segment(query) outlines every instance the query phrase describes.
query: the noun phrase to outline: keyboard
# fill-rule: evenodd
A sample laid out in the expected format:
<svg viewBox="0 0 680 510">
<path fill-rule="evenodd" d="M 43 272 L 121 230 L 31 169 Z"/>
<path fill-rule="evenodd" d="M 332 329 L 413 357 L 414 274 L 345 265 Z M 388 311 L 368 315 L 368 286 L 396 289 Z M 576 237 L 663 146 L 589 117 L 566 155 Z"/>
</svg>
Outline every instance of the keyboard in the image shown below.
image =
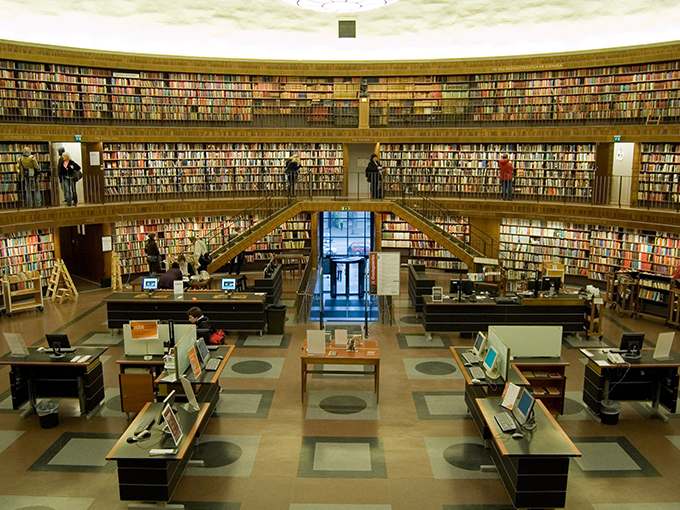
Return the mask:
<svg viewBox="0 0 680 510">
<path fill-rule="evenodd" d="M 479 363 L 479 359 L 478 358 L 475 354 L 471 353 L 462 353 L 462 355 L 461 355 L 463 359 L 466 364 L 475 364 Z"/>
<path fill-rule="evenodd" d="M 495 414 L 494 418 L 499 426 L 503 433 L 510 433 L 515 431 L 516 429 L 515 421 L 509 413 L 505 412 L 501 412 L 496 414 Z"/>
<path fill-rule="evenodd" d="M 208 371 L 216 371 L 219 366 L 219 365 L 222 360 L 217 358 L 211 358 L 206 364 L 205 369 Z"/>
<path fill-rule="evenodd" d="M 155 417 L 151 416 L 147 416 L 141 421 L 135 430 L 134 433 L 135 436 L 150 428 L 155 422 Z"/>
<path fill-rule="evenodd" d="M 481 380 L 485 379 L 485 373 L 483 369 L 479 367 L 471 367 L 470 369 L 470 373 L 474 379 L 478 379 Z"/>
</svg>

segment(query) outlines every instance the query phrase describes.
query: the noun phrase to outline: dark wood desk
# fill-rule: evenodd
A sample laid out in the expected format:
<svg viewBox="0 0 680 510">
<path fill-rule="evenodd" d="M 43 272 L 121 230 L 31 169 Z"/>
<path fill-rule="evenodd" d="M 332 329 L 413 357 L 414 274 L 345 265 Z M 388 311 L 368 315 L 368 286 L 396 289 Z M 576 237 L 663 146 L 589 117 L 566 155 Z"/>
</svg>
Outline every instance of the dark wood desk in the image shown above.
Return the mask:
<svg viewBox="0 0 680 510">
<path fill-rule="evenodd" d="M 521 304 L 498 304 L 490 299 L 473 302 L 460 302 L 449 299 L 439 302 L 433 302 L 431 296 L 423 295 L 423 324 L 426 332 L 441 332 L 446 331 L 467 332 L 486 331 L 490 325 L 548 325 L 563 326 L 563 333 L 583 331 L 585 311 L 585 301 L 575 296 L 551 298 L 523 298 Z"/>
<path fill-rule="evenodd" d="M 190 366 L 184 375 L 188 381 L 192 384 L 198 402 L 204 402 L 209 404 L 209 412 L 211 415 L 215 408 L 219 399 L 219 393 L 220 389 L 219 382 L 222 373 L 235 349 L 234 345 L 218 347 L 216 350 L 210 350 L 211 357 L 217 357 L 222 356 L 223 358 L 215 371 L 211 371 L 203 370 L 198 378 L 195 377 Z M 155 380 L 158 390 L 158 395 L 159 399 L 165 397 L 174 389 L 180 398 L 184 395 L 183 387 L 179 381 L 170 381 L 164 380 L 167 374 L 163 373 Z"/>
<path fill-rule="evenodd" d="M 676 413 L 677 407 L 679 380 L 680 354 L 672 351 L 670 360 L 654 360 L 652 349 L 642 349 L 640 359 L 625 359 L 626 364 L 610 364 L 607 360 L 607 349 L 581 349 L 588 358 L 584 378 L 583 399 L 593 413 L 600 415 L 602 400 L 631 401 L 642 401 L 651 402 L 649 409 L 655 415 L 667 422 L 668 418 L 659 408 L 660 404 L 672 413 Z"/>
<path fill-rule="evenodd" d="M 310 370 L 309 365 L 321 364 L 324 365 L 367 365 L 375 367 L 372 374 L 374 377 L 374 387 L 376 395 L 376 403 L 378 403 L 379 393 L 380 357 L 380 353 L 375 340 L 364 340 L 361 347 L 357 348 L 356 352 L 348 352 L 345 346 L 335 346 L 327 347 L 324 355 L 311 355 L 307 353 L 307 344 L 305 340 L 302 348 L 301 361 L 301 394 L 303 403 L 306 392 L 307 378 L 307 374 L 319 373 L 322 374 L 357 374 L 357 372 L 342 370 L 325 371 L 321 370 Z M 338 353 L 334 356 L 329 356 L 330 351 Z"/>
<path fill-rule="evenodd" d="M 570 457 L 581 457 L 580 452 L 545 407 L 541 401 L 537 400 L 534 409 L 536 428 L 531 431 L 524 431 L 523 439 L 514 439 L 500 430 L 494 418 L 495 414 L 505 409 L 500 407 L 501 398 L 477 398 L 474 403 L 491 435 L 491 456 L 512 502 L 515 507 L 561 508 L 565 506 Z"/>
<path fill-rule="evenodd" d="M 195 439 L 198 437 L 200 430 L 206 426 L 210 416 L 209 403 L 203 403 L 198 412 L 188 413 L 180 405 L 176 415 L 183 432 L 183 436 L 173 455 L 149 456 L 149 449 L 162 447 L 168 437 L 154 425 L 149 439 L 128 444 L 127 439 L 132 436 L 138 424 L 149 414 L 156 416 L 162 408 L 162 403 L 147 403 L 137 417 L 123 434 L 105 459 L 117 461 L 120 499 L 130 501 L 148 501 L 169 502 L 196 447 Z"/>
<path fill-rule="evenodd" d="M 50 353 L 39 351 L 38 348 L 28 347 L 29 355 L 25 357 L 14 357 L 9 354 L 0 358 L 0 365 L 10 365 L 10 382 L 13 408 L 18 409 L 28 400 L 31 404 L 31 410 L 35 408 L 36 398 L 79 398 L 81 414 L 91 418 L 102 404 L 104 397 L 103 367 L 99 358 L 107 349 L 90 347 L 78 347 L 75 352 L 65 354 L 63 358 L 55 359 L 50 357 Z M 91 355 L 86 362 L 71 362 L 74 356 Z"/>
<path fill-rule="evenodd" d="M 229 331 L 258 331 L 261 335 L 266 326 L 265 297 L 249 293 L 241 293 L 247 297 L 243 299 L 229 298 L 222 292 L 206 290 L 207 291 L 189 291 L 178 297 L 171 291 L 156 291 L 152 297 L 144 293 L 113 293 L 102 300 L 107 306 L 108 325 L 110 329 L 121 329 L 123 325 L 131 320 L 155 319 L 162 320 L 173 320 L 179 323 L 187 323 L 187 311 L 194 306 L 198 306 L 209 319 L 214 328 Z"/>
</svg>

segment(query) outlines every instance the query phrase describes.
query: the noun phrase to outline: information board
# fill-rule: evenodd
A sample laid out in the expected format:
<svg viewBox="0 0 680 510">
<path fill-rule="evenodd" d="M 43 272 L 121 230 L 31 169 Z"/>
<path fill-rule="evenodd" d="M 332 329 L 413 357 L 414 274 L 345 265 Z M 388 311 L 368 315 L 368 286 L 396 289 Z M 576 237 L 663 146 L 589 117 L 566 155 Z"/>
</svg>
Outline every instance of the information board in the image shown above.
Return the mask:
<svg viewBox="0 0 680 510">
<path fill-rule="evenodd" d="M 371 295 L 398 296 L 400 293 L 400 272 L 401 254 L 397 252 L 371 252 L 369 256 L 369 270 L 370 280 L 369 291 Z"/>
</svg>

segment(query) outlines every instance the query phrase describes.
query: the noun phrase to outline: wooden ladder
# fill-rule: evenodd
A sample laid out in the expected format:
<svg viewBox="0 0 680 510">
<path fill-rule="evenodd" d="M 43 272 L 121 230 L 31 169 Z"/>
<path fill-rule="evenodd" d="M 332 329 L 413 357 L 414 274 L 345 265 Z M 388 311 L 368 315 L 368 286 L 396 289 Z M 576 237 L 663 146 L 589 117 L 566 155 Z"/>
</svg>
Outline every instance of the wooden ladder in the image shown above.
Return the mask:
<svg viewBox="0 0 680 510">
<path fill-rule="evenodd" d="M 114 292 L 123 290 L 122 277 L 120 260 L 120 256 L 117 252 L 113 252 L 111 259 L 111 290 Z"/>
<path fill-rule="evenodd" d="M 75 300 L 78 296 L 78 292 L 67 268 L 62 259 L 55 259 L 55 263 L 52 274 L 49 281 L 47 293 L 47 297 L 60 303 L 65 299 L 71 299 Z M 63 283 L 63 286 L 59 286 Z"/>
</svg>

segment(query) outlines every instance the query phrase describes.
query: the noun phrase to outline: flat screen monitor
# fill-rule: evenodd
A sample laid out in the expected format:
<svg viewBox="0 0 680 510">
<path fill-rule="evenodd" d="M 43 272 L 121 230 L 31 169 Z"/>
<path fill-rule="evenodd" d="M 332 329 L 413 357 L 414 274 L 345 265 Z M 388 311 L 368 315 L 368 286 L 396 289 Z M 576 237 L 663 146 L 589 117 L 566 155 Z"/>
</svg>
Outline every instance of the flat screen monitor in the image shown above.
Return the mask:
<svg viewBox="0 0 680 510">
<path fill-rule="evenodd" d="M 535 402 L 534 396 L 525 388 L 523 387 L 517 404 L 513 412 L 520 426 L 522 426 L 531 419 L 531 416 Z"/>
<path fill-rule="evenodd" d="M 458 280 L 451 279 L 450 281 L 450 285 L 449 294 L 452 295 L 457 295 L 458 293 L 459 287 Z"/>
<path fill-rule="evenodd" d="M 486 342 L 486 335 L 482 332 L 478 332 L 474 345 L 472 349 L 472 353 L 478 357 L 482 355 Z"/>
<path fill-rule="evenodd" d="M 547 291 L 554 287 L 555 292 L 558 294 L 561 286 L 561 277 L 551 277 L 543 276 L 541 282 L 541 290 Z"/>
<path fill-rule="evenodd" d="M 493 347 L 489 347 L 483 362 L 483 366 L 487 374 L 487 377 L 491 379 L 496 379 L 499 377 L 499 373 L 495 369 L 497 361 L 498 355 L 497 351 Z"/>
<path fill-rule="evenodd" d="M 200 364 L 205 365 L 210 358 L 210 352 L 207 347 L 207 346 L 203 337 L 199 336 L 196 341 L 196 349 Z"/>
<path fill-rule="evenodd" d="M 64 334 L 46 334 L 46 339 L 50 348 L 54 349 L 52 350 L 70 348 L 70 343 L 68 337 L 68 335 Z"/>
<path fill-rule="evenodd" d="M 627 332 L 622 334 L 620 349 L 623 353 L 623 357 L 634 358 L 639 358 L 641 355 L 641 350 L 644 343 L 645 334 L 640 332 Z"/>
<path fill-rule="evenodd" d="M 156 417 L 155 421 L 158 425 L 159 429 L 162 426 L 163 420 L 162 412 L 165 406 L 168 405 L 172 408 L 174 406 L 176 395 L 176 391 L 172 390 L 165 398 L 162 403 L 162 405 L 159 410 L 158 416 Z"/>
<path fill-rule="evenodd" d="M 221 289 L 225 291 L 232 291 L 236 289 L 236 279 L 234 278 L 222 278 L 221 281 Z"/>
<path fill-rule="evenodd" d="M 461 291 L 463 295 L 472 295 L 474 292 L 474 282 L 471 280 L 460 280 Z"/>
<path fill-rule="evenodd" d="M 143 278 L 143 281 L 142 286 L 143 290 L 157 290 L 158 286 L 158 279 L 156 278 Z"/>
</svg>

